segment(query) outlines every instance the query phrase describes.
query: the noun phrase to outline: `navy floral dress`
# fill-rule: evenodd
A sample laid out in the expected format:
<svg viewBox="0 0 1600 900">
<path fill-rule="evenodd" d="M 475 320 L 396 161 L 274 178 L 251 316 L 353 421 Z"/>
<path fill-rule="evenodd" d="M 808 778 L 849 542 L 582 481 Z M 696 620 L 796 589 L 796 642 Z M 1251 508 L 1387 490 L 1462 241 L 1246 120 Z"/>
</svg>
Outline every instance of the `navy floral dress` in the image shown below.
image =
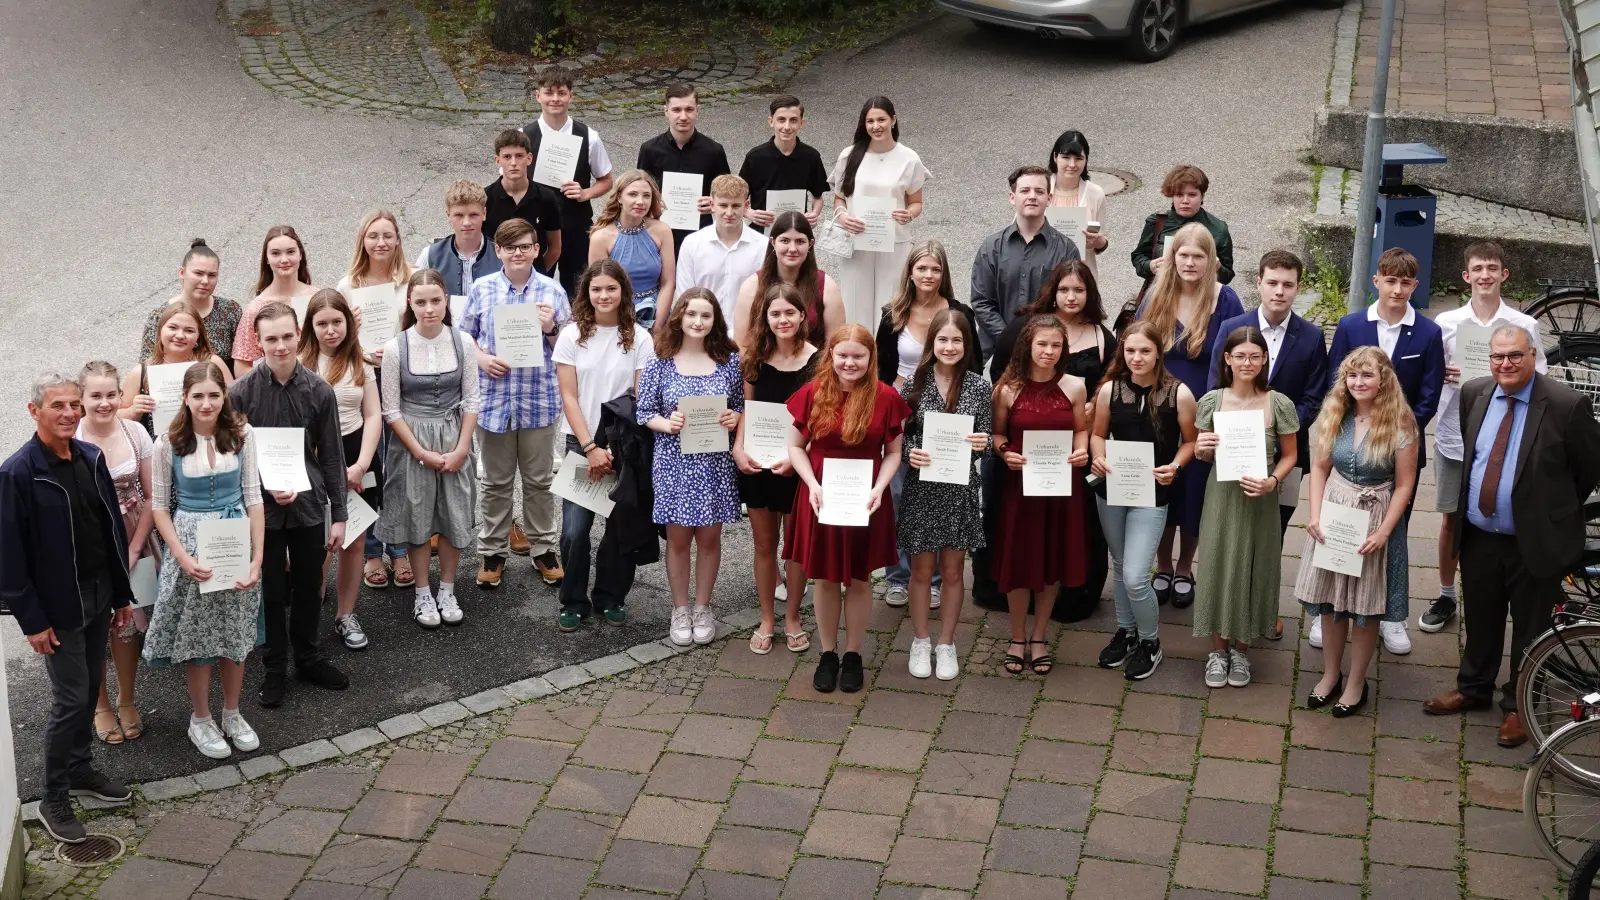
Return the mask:
<svg viewBox="0 0 1600 900">
<path fill-rule="evenodd" d="M 732 433 L 730 430 L 728 452 L 682 455 L 678 436 L 656 433 L 652 471 L 655 492 L 653 514 L 654 523 L 695 527 L 738 521 L 737 468 L 731 454 Z M 672 359 L 652 359 L 640 373 L 636 408 L 637 422 L 647 424 L 654 416 L 670 417 L 683 397 L 726 395 L 729 409 L 742 413 L 744 405 L 743 383 L 738 354 L 732 354 L 727 362 L 717 366 L 711 374 L 700 376 L 681 375 Z"/>
</svg>

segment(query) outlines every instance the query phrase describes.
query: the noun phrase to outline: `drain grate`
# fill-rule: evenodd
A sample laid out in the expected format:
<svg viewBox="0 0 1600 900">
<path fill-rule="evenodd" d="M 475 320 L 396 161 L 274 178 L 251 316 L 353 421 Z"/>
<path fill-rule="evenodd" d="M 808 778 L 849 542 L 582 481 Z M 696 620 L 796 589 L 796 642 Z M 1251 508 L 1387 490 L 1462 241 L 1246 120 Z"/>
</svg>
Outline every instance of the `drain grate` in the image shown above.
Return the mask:
<svg viewBox="0 0 1600 900">
<path fill-rule="evenodd" d="M 55 852 L 58 861 L 77 867 L 90 868 L 101 866 L 121 858 L 126 851 L 125 845 L 121 839 L 115 836 L 102 834 L 89 834 L 86 841 L 76 844 L 59 843 Z"/>
</svg>

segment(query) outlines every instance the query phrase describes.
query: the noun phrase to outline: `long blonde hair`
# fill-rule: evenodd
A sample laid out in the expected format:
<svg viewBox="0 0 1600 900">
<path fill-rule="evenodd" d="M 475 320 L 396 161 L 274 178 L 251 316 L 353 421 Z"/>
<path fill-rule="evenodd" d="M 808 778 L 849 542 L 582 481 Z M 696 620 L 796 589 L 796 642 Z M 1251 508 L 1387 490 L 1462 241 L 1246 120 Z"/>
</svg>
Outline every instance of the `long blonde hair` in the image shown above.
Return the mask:
<svg viewBox="0 0 1600 900">
<path fill-rule="evenodd" d="M 950 266 L 944 246 L 938 240 L 926 240 L 915 245 L 910 249 L 903 268 L 899 291 L 889 305 L 889 314 L 893 330 L 899 332 L 905 328 L 918 295 L 918 289 L 912 278 L 913 269 L 918 262 L 927 257 L 932 257 L 941 267 L 941 280 L 938 291 L 947 302 L 955 300 L 950 275 Z"/>
<path fill-rule="evenodd" d="M 1417 438 L 1416 422 L 1389 358 L 1378 347 L 1366 346 L 1352 351 L 1341 363 L 1332 385 L 1311 428 L 1312 444 L 1316 455 L 1329 455 L 1347 416 L 1354 414 L 1356 404 L 1348 389 L 1347 380 L 1350 375 L 1364 369 L 1372 369 L 1379 374 L 1379 388 L 1374 399 L 1368 432 L 1358 449 L 1365 462 L 1382 464 L 1391 460 L 1399 449 Z"/>
<path fill-rule="evenodd" d="M 1206 348 L 1210 319 L 1216 308 L 1218 260 L 1215 240 L 1207 228 L 1199 223 L 1190 223 L 1175 231 L 1162 257 L 1163 261 L 1141 318 L 1154 323 L 1164 338 L 1163 352 L 1173 349 L 1179 318 L 1179 307 L 1182 291 L 1182 280 L 1176 269 L 1175 256 L 1180 248 L 1192 246 L 1202 251 L 1210 261 L 1201 277 L 1199 286 L 1201 306 L 1193 322 L 1185 327 L 1184 347 L 1190 357 L 1198 357 Z"/>
<path fill-rule="evenodd" d="M 380 209 L 368 213 L 360 226 L 354 252 L 347 274 L 351 289 L 382 283 L 382 280 L 368 280 L 371 259 L 365 247 L 364 236 L 376 221 L 385 220 L 395 227 L 396 243 L 392 256 L 387 280 L 397 286 L 404 285 L 412 274 L 412 267 L 406 260 L 397 219 L 394 214 L 386 210 Z"/>
<path fill-rule="evenodd" d="M 625 190 L 637 181 L 644 181 L 650 187 L 652 194 L 651 204 L 645 216 L 646 220 L 660 218 L 664 209 L 661 191 L 654 178 L 644 171 L 636 169 L 627 172 L 618 177 L 599 214 L 590 230 L 591 235 L 607 225 L 616 224 L 620 229 L 621 209 L 621 199 Z"/>
</svg>

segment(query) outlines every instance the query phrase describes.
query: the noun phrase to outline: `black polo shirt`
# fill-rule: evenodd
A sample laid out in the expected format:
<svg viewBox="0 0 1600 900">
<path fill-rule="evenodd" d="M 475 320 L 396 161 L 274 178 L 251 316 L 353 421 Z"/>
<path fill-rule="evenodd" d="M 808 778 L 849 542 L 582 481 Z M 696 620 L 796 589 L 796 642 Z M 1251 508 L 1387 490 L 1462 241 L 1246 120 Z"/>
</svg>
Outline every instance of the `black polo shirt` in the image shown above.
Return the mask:
<svg viewBox="0 0 1600 900">
<path fill-rule="evenodd" d="M 697 131 L 691 137 L 687 143 L 680 147 L 669 130 L 647 141 L 640 147 L 636 167 L 650 174 L 659 187 L 664 171 L 698 174 L 703 175 L 701 196 L 709 196 L 711 182 L 719 175 L 732 174 L 724 148 L 714 140 Z M 675 244 L 680 245 L 685 237 L 693 231 L 674 229 Z M 700 226 L 705 227 L 712 224 L 712 216 L 701 215 Z"/>
<path fill-rule="evenodd" d="M 502 184 L 502 180 L 498 178 L 486 188 L 488 202 L 482 232 L 491 242 L 499 225 L 512 218 L 521 218 L 529 222 L 538 231 L 541 254 L 549 247 L 551 236 L 561 230 L 560 196 L 553 188 L 531 182 L 520 202 L 513 200 Z"/>
<path fill-rule="evenodd" d="M 111 530 L 105 502 L 99 494 L 94 465 L 74 443 L 68 459 L 61 459 L 50 452 L 50 476 L 66 491 L 69 501 L 72 526 L 73 556 L 77 570 L 76 575 L 80 588 L 94 584 L 95 577 L 108 567 L 111 561 L 105 543 L 104 535 Z"/>
<path fill-rule="evenodd" d="M 774 138 L 748 151 L 738 174 L 749 184 L 751 209 L 767 210 L 767 192 L 771 190 L 787 190 L 806 189 L 814 199 L 822 197 L 829 188 L 826 170 L 818 150 L 798 140 L 793 151 L 786 155 L 776 145 Z"/>
</svg>

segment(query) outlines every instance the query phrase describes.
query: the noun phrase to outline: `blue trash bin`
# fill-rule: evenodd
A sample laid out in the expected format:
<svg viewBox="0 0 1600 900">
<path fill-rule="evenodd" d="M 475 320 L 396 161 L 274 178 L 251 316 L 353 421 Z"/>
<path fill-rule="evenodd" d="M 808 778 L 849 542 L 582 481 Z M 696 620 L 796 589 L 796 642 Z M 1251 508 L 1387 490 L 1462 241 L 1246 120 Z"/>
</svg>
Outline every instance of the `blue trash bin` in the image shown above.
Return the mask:
<svg viewBox="0 0 1600 900">
<path fill-rule="evenodd" d="M 1384 144 L 1382 177 L 1377 193 L 1375 224 L 1368 277 L 1376 274 L 1378 258 L 1388 249 L 1399 248 L 1412 254 L 1419 261 L 1418 285 L 1413 295 L 1413 307 L 1426 308 L 1431 294 L 1431 276 L 1436 226 L 1437 198 L 1430 192 L 1418 186 L 1403 183 L 1403 169 L 1405 165 L 1442 164 L 1448 159 L 1436 149 L 1422 143 Z"/>
</svg>

